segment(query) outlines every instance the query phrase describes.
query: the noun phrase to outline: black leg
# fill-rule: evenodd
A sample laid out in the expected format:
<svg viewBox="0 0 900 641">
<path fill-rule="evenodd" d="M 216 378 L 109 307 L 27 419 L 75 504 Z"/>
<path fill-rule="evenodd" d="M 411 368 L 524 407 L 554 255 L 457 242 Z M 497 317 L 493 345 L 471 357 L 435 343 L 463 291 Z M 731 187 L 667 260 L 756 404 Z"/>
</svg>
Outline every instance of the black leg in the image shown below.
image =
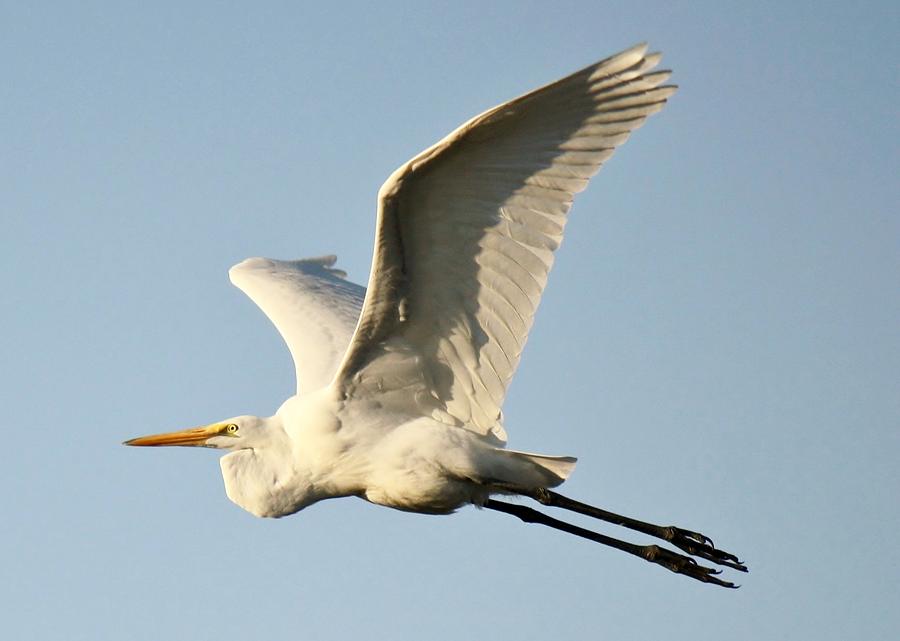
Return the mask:
<svg viewBox="0 0 900 641">
<path fill-rule="evenodd" d="M 639 546 L 555 519 L 529 507 L 490 499 L 485 502 L 484 507 L 515 516 L 527 523 L 535 523 L 547 526 L 615 548 L 666 568 L 675 573 L 682 574 L 700 581 L 730 588 L 739 587 L 732 583 L 716 578 L 720 571 L 699 565 L 694 559 L 671 551 L 656 545 Z"/>
<path fill-rule="evenodd" d="M 749 571 L 735 555 L 717 549 L 710 538 L 702 534 L 672 526 L 659 526 L 620 515 L 589 505 L 574 500 L 547 489 L 538 489 L 533 491 L 516 491 L 547 506 L 565 509 L 644 533 L 668 542 L 689 554 L 744 572 Z"/>
</svg>

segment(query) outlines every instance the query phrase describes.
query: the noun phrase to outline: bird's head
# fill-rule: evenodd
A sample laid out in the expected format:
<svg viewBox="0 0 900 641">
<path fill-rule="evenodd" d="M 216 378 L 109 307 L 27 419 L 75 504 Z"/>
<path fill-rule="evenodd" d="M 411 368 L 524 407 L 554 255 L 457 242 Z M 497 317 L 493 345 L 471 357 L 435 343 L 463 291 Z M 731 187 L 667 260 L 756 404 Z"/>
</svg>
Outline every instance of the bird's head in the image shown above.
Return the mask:
<svg viewBox="0 0 900 641">
<path fill-rule="evenodd" d="M 260 438 L 265 427 L 265 419 L 253 416 L 240 416 L 207 425 L 178 431 L 139 437 L 125 441 L 123 445 L 136 446 L 188 446 L 235 450 L 251 448 Z"/>
</svg>

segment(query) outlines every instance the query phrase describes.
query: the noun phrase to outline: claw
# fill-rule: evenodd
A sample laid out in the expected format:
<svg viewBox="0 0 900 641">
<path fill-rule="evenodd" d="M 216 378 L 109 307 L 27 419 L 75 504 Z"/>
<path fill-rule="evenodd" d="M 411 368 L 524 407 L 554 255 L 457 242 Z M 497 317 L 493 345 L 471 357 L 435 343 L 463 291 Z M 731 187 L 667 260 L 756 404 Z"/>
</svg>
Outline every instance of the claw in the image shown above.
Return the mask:
<svg viewBox="0 0 900 641">
<path fill-rule="evenodd" d="M 700 565 L 695 559 L 655 545 L 644 546 L 642 557 L 649 561 L 658 564 L 675 573 L 684 575 L 699 581 L 718 585 L 724 587 L 737 588 L 733 583 L 717 578 L 721 570 Z"/>
<path fill-rule="evenodd" d="M 673 532 L 673 536 L 681 535 L 686 538 L 693 540 L 702 545 L 707 545 L 713 548 L 715 547 L 713 540 L 702 533 L 684 530 L 671 525 L 669 529 Z"/>
<path fill-rule="evenodd" d="M 666 535 L 664 538 L 672 544 L 687 553 L 713 562 L 720 565 L 724 565 L 745 572 L 749 571 L 736 556 L 730 553 L 716 549 L 711 538 L 699 533 L 681 529 L 673 526 L 664 529 Z"/>
</svg>

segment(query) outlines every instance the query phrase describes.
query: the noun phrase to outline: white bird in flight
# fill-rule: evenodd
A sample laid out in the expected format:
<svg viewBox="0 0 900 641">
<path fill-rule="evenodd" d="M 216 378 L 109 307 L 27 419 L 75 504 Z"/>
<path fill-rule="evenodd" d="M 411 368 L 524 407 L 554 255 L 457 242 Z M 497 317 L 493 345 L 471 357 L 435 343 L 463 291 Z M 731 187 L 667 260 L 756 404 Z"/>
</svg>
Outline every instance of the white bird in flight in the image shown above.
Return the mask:
<svg viewBox="0 0 900 641">
<path fill-rule="evenodd" d="M 498 500 L 497 495 L 517 495 L 600 519 L 666 540 L 689 554 L 746 572 L 736 556 L 717 549 L 704 534 L 629 519 L 573 500 L 551 491 L 570 475 L 577 459 L 508 450 L 501 407 L 527 337 L 575 196 L 631 132 L 662 107 L 677 87 L 662 84 L 671 73 L 653 70 L 661 58 L 641 44 L 478 115 L 397 169 L 379 189 L 374 257 L 367 289 L 347 281 L 332 256 L 290 262 L 253 257 L 231 268 L 229 278 L 269 316 L 290 349 L 296 368 L 297 392 L 270 417 L 240 416 L 197 428 L 128 440 L 130 446 L 196 445 L 229 451 L 220 459 L 226 492 L 231 501 L 259 517 L 283 517 L 324 499 L 353 496 L 394 509 L 443 515 L 469 504 L 503 512 L 612 546 L 701 581 L 734 588 L 692 558 L 657 545 L 636 545 L 563 522 L 524 505 Z"/>
</svg>

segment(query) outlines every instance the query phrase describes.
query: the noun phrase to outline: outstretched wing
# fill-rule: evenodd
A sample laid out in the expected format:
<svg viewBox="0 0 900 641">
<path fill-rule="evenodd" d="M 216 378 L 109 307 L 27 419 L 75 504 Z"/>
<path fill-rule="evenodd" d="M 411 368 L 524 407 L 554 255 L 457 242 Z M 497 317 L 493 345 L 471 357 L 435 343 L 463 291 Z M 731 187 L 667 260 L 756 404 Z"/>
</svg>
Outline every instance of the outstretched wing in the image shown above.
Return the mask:
<svg viewBox="0 0 900 641">
<path fill-rule="evenodd" d="M 346 395 L 378 394 L 380 404 L 402 411 L 420 412 L 502 439 L 500 408 L 524 346 L 573 200 L 603 163 L 649 115 L 660 110 L 675 86 L 658 86 L 670 75 L 667 71 L 651 72 L 661 57 L 657 54 L 645 55 L 646 46 L 637 46 L 479 115 L 395 171 L 380 189 L 373 267 L 360 321 L 334 383 Z"/>
<path fill-rule="evenodd" d="M 346 273 L 332 267 L 336 260 L 335 255 L 294 261 L 283 261 L 264 258 L 249 258 L 229 269 L 230 280 L 258 305 L 279 331 L 290 351 L 295 364 L 298 391 L 310 392 L 325 386 L 331 381 L 346 350 L 357 323 L 365 294 L 365 288 L 345 280 Z"/>
</svg>

